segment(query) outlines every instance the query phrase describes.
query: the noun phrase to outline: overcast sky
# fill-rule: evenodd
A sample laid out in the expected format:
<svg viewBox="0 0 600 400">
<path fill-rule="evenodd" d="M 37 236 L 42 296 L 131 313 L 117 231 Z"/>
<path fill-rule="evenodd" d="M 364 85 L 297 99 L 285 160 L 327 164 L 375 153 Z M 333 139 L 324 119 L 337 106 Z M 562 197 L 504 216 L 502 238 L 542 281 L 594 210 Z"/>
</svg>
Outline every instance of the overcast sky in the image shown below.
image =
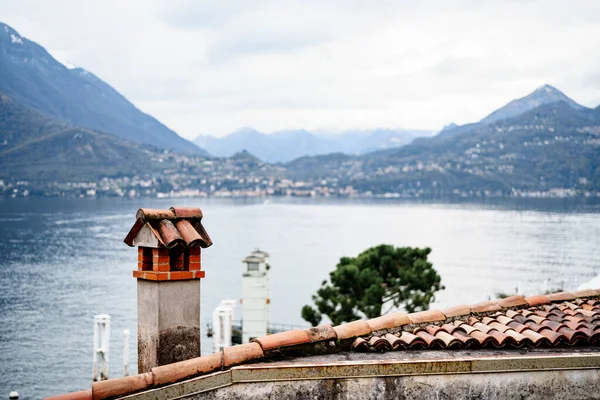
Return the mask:
<svg viewBox="0 0 600 400">
<path fill-rule="evenodd" d="M 135 104 L 188 139 L 204 133 L 221 136 L 245 125 L 267 132 L 297 128 L 335 130 L 376 127 L 438 129 L 451 122 L 462 123 L 476 121 L 512 99 L 525 95 L 548 82 L 587 107 L 600 104 L 600 1 L 480 1 L 306 1 L 288 1 L 102 0 L 0 1 L 0 20 L 12 26 L 22 35 L 42 45 L 61 60 L 86 68 L 110 84 Z"/>
</svg>

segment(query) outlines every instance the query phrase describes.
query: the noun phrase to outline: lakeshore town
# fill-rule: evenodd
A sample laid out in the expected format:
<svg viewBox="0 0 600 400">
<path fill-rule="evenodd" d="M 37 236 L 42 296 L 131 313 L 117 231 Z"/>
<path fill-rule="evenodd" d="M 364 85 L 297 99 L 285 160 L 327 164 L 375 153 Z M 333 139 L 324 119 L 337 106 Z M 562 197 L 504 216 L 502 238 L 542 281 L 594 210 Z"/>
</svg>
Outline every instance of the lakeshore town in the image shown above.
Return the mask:
<svg viewBox="0 0 600 400">
<path fill-rule="evenodd" d="M 117 197 L 134 198 L 141 197 L 164 198 L 208 197 L 225 198 L 308 197 L 375 198 L 427 198 L 446 197 L 469 198 L 523 197 L 534 198 L 600 198 L 600 192 L 582 190 L 578 188 L 552 188 L 545 190 L 524 190 L 498 191 L 450 188 L 443 191 L 435 188 L 435 182 L 414 180 L 399 191 L 372 190 L 361 190 L 352 183 L 356 181 L 368 181 L 375 182 L 389 174 L 398 174 L 398 168 L 391 167 L 368 174 L 363 171 L 357 161 L 351 159 L 344 162 L 330 174 L 335 176 L 321 179 L 293 177 L 290 169 L 278 164 L 264 163 L 247 153 L 240 153 L 232 157 L 208 159 L 184 156 L 174 153 L 167 153 L 159 160 L 166 168 L 142 176 L 138 175 L 113 177 L 102 177 L 85 181 L 48 181 L 38 182 L 0 179 L 0 197 L 9 198 L 40 197 L 61 197 L 78 198 Z M 445 171 L 438 164 L 405 166 L 399 172 L 417 172 Z"/>
</svg>

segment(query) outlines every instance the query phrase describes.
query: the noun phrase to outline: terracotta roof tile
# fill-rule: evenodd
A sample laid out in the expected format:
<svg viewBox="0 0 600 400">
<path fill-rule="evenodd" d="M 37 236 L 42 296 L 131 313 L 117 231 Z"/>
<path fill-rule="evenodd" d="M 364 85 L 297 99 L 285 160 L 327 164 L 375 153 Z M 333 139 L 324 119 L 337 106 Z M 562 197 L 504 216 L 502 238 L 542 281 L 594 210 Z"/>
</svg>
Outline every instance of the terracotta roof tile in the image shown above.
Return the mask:
<svg viewBox="0 0 600 400">
<path fill-rule="evenodd" d="M 458 348 L 462 347 L 462 340 L 457 337 L 453 336 L 446 332 L 442 330 L 443 331 L 438 331 L 435 336 L 441 340 L 444 344 L 444 348 Z"/>
<path fill-rule="evenodd" d="M 446 317 L 441 311 L 437 310 L 427 310 L 425 311 L 417 312 L 408 314 L 409 321 L 413 324 L 417 324 L 421 323 L 428 322 L 442 321 L 446 319 Z"/>
<path fill-rule="evenodd" d="M 585 344 L 592 345 L 600 342 L 600 307 L 595 306 L 600 300 L 596 294 L 591 298 L 582 297 L 576 298 L 572 295 L 590 295 L 589 290 L 572 293 L 566 292 L 552 296 L 555 302 L 551 304 L 549 296 L 536 296 L 525 298 L 517 296 L 498 301 L 490 301 L 470 307 L 472 313 L 464 314 L 469 306 L 457 306 L 450 310 L 442 321 L 435 309 L 424 313 L 408 314 L 412 324 L 402 325 L 402 332 L 394 335 L 388 334 L 379 337 L 375 331 L 371 336 L 363 334 L 363 339 L 377 344 L 380 349 L 392 348 L 396 350 L 427 348 L 431 349 L 440 348 L 448 349 L 473 347 L 494 348 L 512 347 L 517 348 Z M 355 341 L 353 348 L 361 345 L 362 341 Z M 390 346 L 385 346 L 380 340 L 387 340 Z M 367 348 L 373 351 L 373 345 Z M 565 302 L 564 298 L 571 298 Z"/>
<path fill-rule="evenodd" d="M 498 301 L 498 305 L 502 308 L 514 307 L 527 306 L 529 305 L 525 298 L 519 295 L 514 295 L 516 296 L 511 296 Z"/>
<path fill-rule="evenodd" d="M 469 336 L 472 337 L 478 342 L 479 346 L 484 347 L 488 347 L 494 345 L 494 341 L 495 341 L 494 337 L 478 330 L 477 329 L 473 329 L 470 333 L 469 331 Z"/>
<path fill-rule="evenodd" d="M 387 340 L 386 339 L 375 336 L 373 336 L 369 341 L 369 347 L 375 351 L 393 350 L 393 345 Z"/>
<path fill-rule="evenodd" d="M 525 325 L 519 323 L 513 320 L 512 321 L 507 323 L 506 325 L 512 329 L 519 333 L 522 333 L 527 330 L 531 330 L 531 328 L 530 328 Z"/>
<path fill-rule="evenodd" d="M 574 296 L 579 298 L 584 297 L 596 296 L 597 294 L 595 290 L 589 289 L 583 289 L 585 290 L 581 290 L 573 292 L 572 293 Z"/>
<path fill-rule="evenodd" d="M 416 336 L 417 336 L 423 340 L 426 344 L 428 348 L 444 348 L 444 344 L 442 340 L 434 336 L 423 330 L 419 330 L 421 331 L 416 332 Z"/>
<path fill-rule="evenodd" d="M 529 296 L 524 298 L 531 307 L 540 305 L 549 304 L 551 303 L 551 301 L 547 296 L 542 295 L 538 295 L 534 296 Z"/>
<path fill-rule="evenodd" d="M 466 334 L 466 332 L 460 329 L 454 332 L 453 336 L 455 337 L 462 343 L 462 347 L 465 348 L 471 348 L 476 347 L 479 343 L 477 339 Z"/>
<path fill-rule="evenodd" d="M 186 243 L 181 236 L 178 230 L 175 226 L 171 220 L 164 219 L 159 222 L 158 227 L 159 232 L 161 236 L 162 241 L 167 248 L 172 248 L 179 245 L 184 246 Z"/>
<path fill-rule="evenodd" d="M 435 336 L 438 332 L 442 331 L 444 329 L 440 326 L 434 325 L 427 325 L 427 326 L 416 329 L 419 330 L 424 330 L 428 332 L 430 334 Z"/>
<path fill-rule="evenodd" d="M 554 293 L 546 295 L 552 302 L 559 301 L 570 301 L 575 299 L 575 297 L 572 293 L 568 292 L 557 292 L 559 293 Z"/>
<path fill-rule="evenodd" d="M 140 208 L 137 213 L 135 217 L 144 221 L 154 220 L 171 219 L 175 218 L 175 214 L 170 210 L 156 209 L 144 208 Z"/>
<path fill-rule="evenodd" d="M 171 207 L 169 211 L 171 211 L 178 218 L 202 218 L 203 214 L 200 208 L 190 207 Z"/>
<path fill-rule="evenodd" d="M 221 352 L 212 354 L 187 360 L 158 367 L 152 368 L 152 374 L 154 377 L 154 385 L 162 385 L 176 382 L 196 375 L 208 373 L 221 369 L 223 362 L 223 356 Z"/>
<path fill-rule="evenodd" d="M 502 309 L 502 307 L 499 303 L 498 301 L 492 300 L 493 301 L 489 301 L 481 303 L 476 304 L 472 306 L 471 307 L 471 312 L 474 313 L 483 313 L 497 311 Z"/>
<path fill-rule="evenodd" d="M 447 333 L 452 334 L 458 329 L 460 329 L 459 326 L 454 325 L 452 324 L 446 323 L 442 325 L 441 324 L 441 328 L 445 330 Z"/>
<path fill-rule="evenodd" d="M 533 342 L 526 336 L 515 331 L 511 329 L 508 329 L 503 332 L 505 335 L 510 337 L 515 340 L 515 346 L 518 347 L 529 346 L 533 345 Z"/>
<path fill-rule="evenodd" d="M 92 400 L 92 391 L 93 390 L 89 389 L 87 390 L 59 395 L 45 398 L 45 400 Z"/>
<path fill-rule="evenodd" d="M 442 310 L 442 313 L 448 318 L 450 318 L 458 316 L 469 315 L 471 311 L 471 307 L 470 305 L 466 305 L 461 305 L 455 306 Z"/>
<path fill-rule="evenodd" d="M 388 333 L 384 337 L 392 346 L 393 350 L 395 350 L 402 345 L 402 342 L 401 342 L 399 337 Z"/>
<path fill-rule="evenodd" d="M 94 382 L 92 385 L 92 396 L 93 400 L 98 400 L 110 398 L 120 397 L 124 394 L 129 394 L 138 392 L 152 387 L 153 383 L 153 373 L 145 373 L 136 375 Z"/>
<path fill-rule="evenodd" d="M 201 222 L 203 217 L 202 212 L 199 208 L 177 208 L 173 207 L 167 210 L 142 208 L 138 210 L 135 223 L 123 242 L 132 247 L 137 243 L 144 243 L 136 240 L 143 228 L 147 227 L 149 231 L 156 239 L 158 246 L 154 246 L 149 243 L 139 244 L 148 247 L 166 247 L 170 249 L 177 246 L 192 247 L 199 246 L 205 248 L 211 246 L 212 242 Z"/>
<path fill-rule="evenodd" d="M 534 346 L 538 347 L 543 346 L 547 346 L 551 345 L 551 343 L 549 339 L 542 335 L 536 332 L 531 329 L 525 329 L 520 332 L 523 336 L 524 336 L 528 338 Z"/>
<path fill-rule="evenodd" d="M 376 318 L 370 319 L 366 321 L 372 331 L 376 331 L 384 329 L 388 329 L 405 325 L 409 324 L 410 320 L 407 314 L 402 312 L 396 312 L 385 315 Z"/>
<path fill-rule="evenodd" d="M 223 350 L 223 366 L 228 367 L 263 357 L 264 353 L 262 348 L 259 343 L 253 343 L 255 342 L 246 344 L 228 347 Z"/>
<path fill-rule="evenodd" d="M 417 348 L 425 348 L 427 345 L 424 340 L 420 337 L 408 332 L 404 331 L 400 334 L 399 338 L 403 346 L 403 347 L 416 349 Z"/>
<path fill-rule="evenodd" d="M 318 342 L 328 340 L 336 339 L 337 335 L 334 329 L 331 325 L 326 324 L 304 330 L 308 337 L 311 342 Z"/>
<path fill-rule="evenodd" d="M 505 315 L 500 314 L 500 315 L 495 316 L 495 319 L 499 322 L 505 325 L 509 326 L 508 324 L 512 322 L 516 322 L 513 319 Z"/>
<path fill-rule="evenodd" d="M 368 351 L 369 349 L 369 341 L 366 340 L 358 336 L 352 344 L 352 346 L 353 350 L 361 352 Z"/>
<path fill-rule="evenodd" d="M 567 338 L 563 335 L 559 333 L 555 332 L 550 329 L 539 329 L 541 330 L 537 330 L 537 332 L 548 339 L 552 345 L 557 345 L 563 343 L 568 344 L 568 342 Z"/>
<path fill-rule="evenodd" d="M 340 325 L 333 327 L 336 333 L 339 340 L 351 339 L 359 336 L 363 336 L 371 334 L 372 330 L 366 322 L 362 320 L 358 320 L 353 322 Z"/>
<path fill-rule="evenodd" d="M 252 342 L 258 342 L 264 351 L 274 350 L 285 347 L 308 343 L 310 342 L 309 336 L 302 330 L 290 330 L 292 331 L 287 331 L 252 339 Z"/>
<path fill-rule="evenodd" d="M 176 222 L 175 226 L 180 236 L 185 242 L 189 247 L 199 246 L 203 247 L 207 247 L 207 243 L 205 241 L 198 232 L 191 224 L 187 219 L 183 219 Z"/>
</svg>

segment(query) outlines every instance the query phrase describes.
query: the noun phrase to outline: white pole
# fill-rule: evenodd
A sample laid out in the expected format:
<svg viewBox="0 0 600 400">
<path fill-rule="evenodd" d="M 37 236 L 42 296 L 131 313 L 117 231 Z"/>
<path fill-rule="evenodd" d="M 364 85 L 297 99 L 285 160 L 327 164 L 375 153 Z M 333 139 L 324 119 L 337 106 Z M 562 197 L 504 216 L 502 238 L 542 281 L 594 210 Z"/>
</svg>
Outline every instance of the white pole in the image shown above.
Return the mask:
<svg viewBox="0 0 600 400">
<path fill-rule="evenodd" d="M 109 358 L 110 336 L 110 316 L 105 315 L 104 326 L 104 331 L 102 337 L 103 346 L 102 344 L 103 353 L 102 378 L 104 380 L 109 379 Z"/>
<path fill-rule="evenodd" d="M 222 316 L 222 320 L 224 325 L 223 331 L 223 347 L 227 347 L 231 346 L 232 338 L 232 320 L 231 316 L 232 312 L 231 308 L 228 307 L 223 310 Z"/>
<path fill-rule="evenodd" d="M 128 376 L 129 350 L 129 339 L 130 331 L 126 328 L 123 332 L 124 337 L 123 354 L 123 360 L 124 376 Z"/>
<path fill-rule="evenodd" d="M 213 332 L 213 347 L 214 353 L 218 353 L 221 348 L 221 326 L 219 312 L 219 306 L 213 312 L 212 318 Z"/>
<path fill-rule="evenodd" d="M 99 340 L 98 335 L 99 335 L 98 328 L 98 320 L 96 316 L 94 318 L 94 327 L 93 348 L 93 381 L 97 381 L 98 370 L 97 365 L 98 344 Z"/>
<path fill-rule="evenodd" d="M 102 314 L 94 316 L 94 332 L 93 377 L 93 381 L 108 379 L 109 373 L 109 358 L 110 336 L 110 316 L 106 314 Z M 98 354 L 101 358 L 100 377 L 98 377 Z"/>
</svg>

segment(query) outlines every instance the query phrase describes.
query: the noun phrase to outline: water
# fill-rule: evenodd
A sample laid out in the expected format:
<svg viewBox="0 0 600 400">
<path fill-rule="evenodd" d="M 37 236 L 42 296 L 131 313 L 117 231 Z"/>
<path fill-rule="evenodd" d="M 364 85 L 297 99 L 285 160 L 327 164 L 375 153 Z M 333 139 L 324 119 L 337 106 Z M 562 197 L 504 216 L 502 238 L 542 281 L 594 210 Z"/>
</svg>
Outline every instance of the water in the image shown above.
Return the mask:
<svg viewBox="0 0 600 400">
<path fill-rule="evenodd" d="M 202 282 L 202 320 L 209 321 L 211 312 L 221 299 L 241 297 L 241 260 L 258 246 L 271 254 L 272 322 L 305 325 L 299 312 L 342 256 L 353 256 L 373 245 L 388 243 L 400 246 L 428 246 L 434 249 L 430 257 L 446 288 L 437 297 L 434 308 L 483 301 L 497 292 L 514 292 L 517 285 L 525 295 L 543 292 L 545 280 L 551 279 L 550 286 L 574 289 L 600 272 L 600 208 L 596 205 L 555 202 L 483 204 L 438 204 L 340 201 L 280 200 L 267 204 L 257 201 L 175 199 L 159 200 L 88 200 L 31 199 L 0 201 L 0 397 L 16 389 L 23 399 L 33 399 L 48 395 L 91 388 L 93 318 L 94 314 L 107 313 L 112 317 L 110 376 L 122 375 L 122 329 L 130 329 L 130 371 L 136 371 L 136 281 L 130 276 L 137 263 L 136 251 L 121 242 L 133 224 L 138 207 L 201 206 L 205 215 L 204 223 L 215 244 L 203 252 L 203 266 L 207 276 Z M 210 340 L 203 339 L 203 352 L 212 351 Z"/>
</svg>

